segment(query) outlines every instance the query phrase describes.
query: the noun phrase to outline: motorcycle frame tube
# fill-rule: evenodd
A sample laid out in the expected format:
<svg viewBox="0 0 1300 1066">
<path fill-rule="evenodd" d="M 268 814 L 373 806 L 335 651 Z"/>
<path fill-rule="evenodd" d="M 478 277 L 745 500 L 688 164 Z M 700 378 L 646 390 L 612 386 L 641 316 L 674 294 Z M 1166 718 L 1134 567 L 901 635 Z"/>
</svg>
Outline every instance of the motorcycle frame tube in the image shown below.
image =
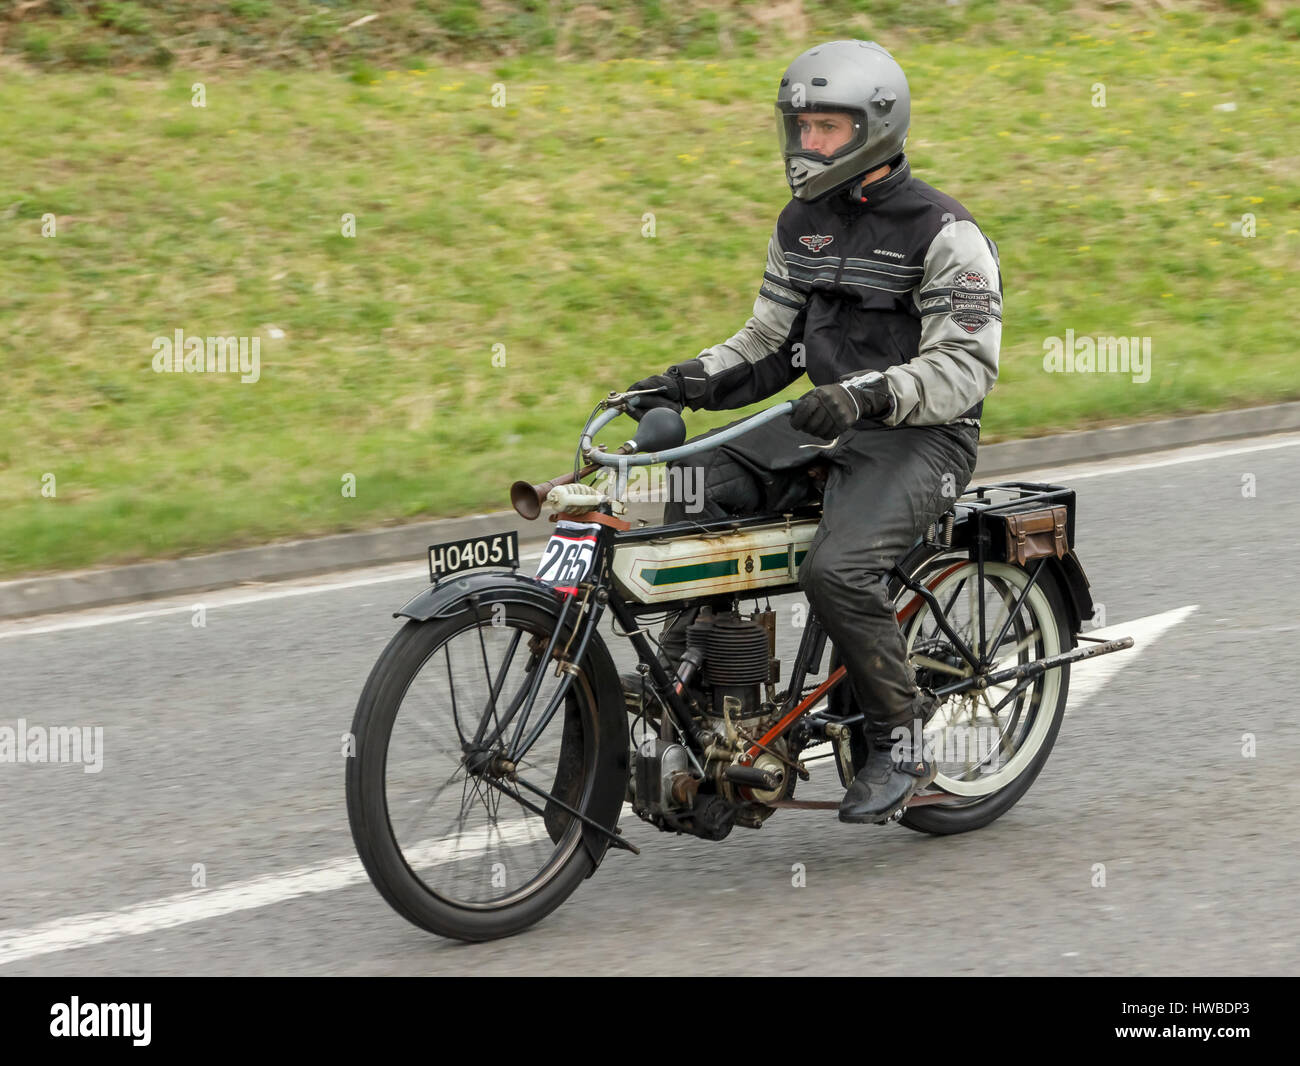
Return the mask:
<svg viewBox="0 0 1300 1066">
<path fill-rule="evenodd" d="M 815 613 L 811 609 L 797 649 L 780 718 L 742 757 L 742 763 L 751 763 L 764 746 L 769 745 L 808 714 L 809 710 L 848 676 L 842 664 L 810 694 L 801 695 L 806 678 L 825 652 L 826 633 Z M 647 665 L 659 691 L 681 734 L 692 739 L 697 755 L 703 754 L 689 708 L 673 688 L 672 682 L 645 636 L 637 631 L 636 614 L 684 609 L 700 601 L 698 597 L 656 604 L 628 604 L 615 589 L 609 586 L 609 606 L 636 649 L 640 660 Z M 918 594 L 898 612 L 900 621 L 905 620 L 927 601 L 945 629 L 951 627 L 929 588 L 912 582 L 908 575 L 933 550 L 922 541 L 917 543 L 895 566 L 904 577 L 903 586 Z M 944 568 L 929 584 L 936 585 L 954 571 L 969 564 L 970 560 L 962 560 Z M 762 590 L 765 597 L 799 591 L 797 583 Z M 683 535 L 699 531 L 683 525 Z M 629 537 L 624 534 L 613 534 L 611 539 L 620 540 Z M 736 595 L 735 600 L 750 599 L 751 595 Z M 771 521 L 771 516 L 756 520 Z M 727 527 L 736 523 L 720 523 Z M 683 721 L 691 724 L 683 729 Z"/>
<path fill-rule="evenodd" d="M 628 637 L 637 653 L 639 662 L 646 665 L 655 687 L 656 693 L 666 708 L 675 726 L 683 737 L 688 738 L 695 755 L 703 758 L 705 745 L 686 700 L 677 691 L 672 678 L 663 667 L 653 647 L 637 625 L 635 614 L 614 588 L 610 587 L 608 605 L 613 615 Z M 679 601 L 687 605 L 693 601 Z"/>
</svg>

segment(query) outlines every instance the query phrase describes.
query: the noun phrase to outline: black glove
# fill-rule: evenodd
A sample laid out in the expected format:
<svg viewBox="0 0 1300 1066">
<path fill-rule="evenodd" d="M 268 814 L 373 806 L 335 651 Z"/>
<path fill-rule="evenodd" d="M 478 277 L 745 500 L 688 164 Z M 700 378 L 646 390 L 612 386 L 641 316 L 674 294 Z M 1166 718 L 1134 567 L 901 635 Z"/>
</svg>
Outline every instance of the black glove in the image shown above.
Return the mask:
<svg viewBox="0 0 1300 1066">
<path fill-rule="evenodd" d="M 646 389 L 656 389 L 661 391 L 654 393 L 647 393 L 634 397 L 637 406 L 628 408 L 627 413 L 638 423 L 648 410 L 657 407 L 668 407 L 681 414 L 684 400 L 684 388 L 681 374 L 678 367 L 674 365 L 665 373 L 638 382 L 625 391 L 630 392 Z"/>
<path fill-rule="evenodd" d="M 791 417 L 791 428 L 825 439 L 834 439 L 862 418 L 874 418 L 889 413 L 894 405 L 887 383 L 882 375 L 866 375 L 858 374 L 838 383 L 821 386 L 810 391 L 796 401 Z"/>
</svg>

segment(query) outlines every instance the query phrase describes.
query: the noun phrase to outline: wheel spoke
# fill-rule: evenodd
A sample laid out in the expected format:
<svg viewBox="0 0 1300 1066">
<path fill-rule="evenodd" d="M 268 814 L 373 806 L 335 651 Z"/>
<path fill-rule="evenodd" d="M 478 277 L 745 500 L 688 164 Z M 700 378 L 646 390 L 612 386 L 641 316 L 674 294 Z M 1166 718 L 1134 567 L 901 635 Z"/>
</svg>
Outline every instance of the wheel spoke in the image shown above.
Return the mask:
<svg viewBox="0 0 1300 1066">
<path fill-rule="evenodd" d="M 444 645 L 444 655 L 446 663 L 448 679 L 448 689 L 451 699 L 452 715 L 459 738 L 463 744 L 465 740 L 464 732 L 460 727 L 460 721 L 457 706 L 456 693 L 450 658 L 450 643 Z"/>
<path fill-rule="evenodd" d="M 999 598 L 1001 602 L 1001 609 L 993 626 L 989 630 L 999 636 L 991 638 L 981 650 L 980 654 L 983 659 L 991 658 L 993 651 L 988 645 L 994 639 L 1000 640 L 1003 635 L 1002 624 L 1004 619 L 1010 612 L 1014 598 L 1007 591 L 999 591 Z"/>
<path fill-rule="evenodd" d="M 1038 678 L 1023 678 L 999 701 L 994 710 L 1000 711 L 1004 705 L 1026 688 L 1027 688 L 1035 682 Z"/>
<path fill-rule="evenodd" d="M 982 589 L 977 594 L 977 582 L 972 580 L 969 584 L 968 606 L 970 612 L 969 631 L 962 634 L 968 646 L 976 646 L 975 631 L 978 615 L 977 596 L 982 597 Z"/>
<path fill-rule="evenodd" d="M 529 607 L 534 617 L 525 623 L 512 610 L 506 633 L 477 617 L 426 624 L 434 642 L 397 691 L 396 708 L 390 707 L 386 757 L 377 779 L 388 815 L 365 830 L 387 832 L 404 861 L 394 879 L 414 879 L 429 897 L 462 908 L 492 910 L 504 901 L 524 898 L 551 882 L 581 848 L 574 834 L 556 832 L 547 809 L 518 793 L 517 774 L 553 785 L 558 802 L 574 795 L 574 807 L 584 812 L 580 776 L 589 772 L 584 737 L 594 718 L 594 694 L 587 674 L 562 675 L 568 691 L 562 693 L 545 669 L 560 630 L 557 621 Z M 574 714 L 584 731 L 567 742 L 579 744 L 577 762 L 561 764 L 567 734 L 542 709 L 550 706 Z M 529 744 L 526 758 L 517 758 L 507 776 L 500 762 L 515 732 Z M 566 765 L 573 776 L 559 776 Z"/>
<path fill-rule="evenodd" d="M 499 738 L 502 727 L 497 719 L 496 709 L 498 696 L 522 636 L 522 630 L 515 630 L 509 647 L 505 655 L 496 679 L 492 681 L 489 673 L 489 698 L 493 721 L 497 722 L 495 735 Z M 481 744 L 488 720 L 486 711 L 480 721 L 474 740 L 475 745 Z M 483 654 L 485 673 L 488 669 L 486 650 L 483 646 L 482 627 L 478 628 L 480 644 L 483 649 Z"/>
<path fill-rule="evenodd" d="M 410 836 L 427 815 L 430 808 L 453 783 L 456 775 L 464 767 L 459 767 L 452 775 L 429 799 L 425 801 L 417 815 L 415 820 L 407 824 L 403 836 Z"/>
<path fill-rule="evenodd" d="M 913 655 L 911 659 L 912 663 L 939 672 L 963 678 L 970 676 L 970 668 L 961 669 L 925 655 Z"/>
<path fill-rule="evenodd" d="M 1017 655 L 1028 647 L 1031 642 L 1035 642 L 1039 640 L 1041 636 L 1040 630 L 1036 628 L 1027 634 L 1012 647 L 1008 655 L 1002 658 L 1008 658 L 1012 655 Z M 1003 660 L 999 659 L 999 663 Z"/>
<path fill-rule="evenodd" d="M 963 588 L 967 583 L 967 579 L 963 576 L 957 583 L 950 596 L 946 604 L 941 604 L 943 617 L 949 616 L 955 603 Z M 938 623 L 936 618 L 934 630 L 930 635 L 930 639 L 937 639 L 942 631 Z"/>
<path fill-rule="evenodd" d="M 929 674 L 931 684 L 969 677 L 975 672 L 960 660 L 952 633 L 976 653 L 986 673 L 1028 663 L 1056 652 L 1059 623 L 1049 599 L 1038 588 L 1042 565 L 1025 569 L 999 563 L 987 564 L 980 582 L 973 561 L 932 587 L 938 611 L 920 610 L 915 624 L 903 627 L 910 661 L 919 673 Z M 1044 742 L 1045 722 L 1059 712 L 1060 703 L 1039 705 L 1054 692 L 1048 673 L 1031 678 L 1012 678 L 948 697 L 925 729 L 941 762 L 940 779 L 962 785 L 952 790 L 976 803 L 1006 787 L 1009 777 L 1000 771 L 1027 749 L 1035 752 Z M 931 560 L 931 570 L 920 570 L 913 578 L 920 582 L 940 567 Z M 1022 758 L 1015 773 L 1026 764 Z"/>
</svg>

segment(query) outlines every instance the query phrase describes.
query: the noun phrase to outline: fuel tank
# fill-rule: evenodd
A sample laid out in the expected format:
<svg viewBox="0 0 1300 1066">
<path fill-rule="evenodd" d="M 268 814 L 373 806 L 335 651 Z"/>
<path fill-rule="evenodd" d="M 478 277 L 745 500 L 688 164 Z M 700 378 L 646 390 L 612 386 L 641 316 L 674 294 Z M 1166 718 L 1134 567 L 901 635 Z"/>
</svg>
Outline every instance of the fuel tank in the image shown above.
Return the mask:
<svg viewBox="0 0 1300 1066">
<path fill-rule="evenodd" d="M 627 543 L 614 547 L 611 564 L 615 585 L 626 600 L 650 604 L 698 596 L 746 592 L 796 583 L 798 569 L 818 528 L 818 520 L 808 519 L 720 532 Z"/>
</svg>

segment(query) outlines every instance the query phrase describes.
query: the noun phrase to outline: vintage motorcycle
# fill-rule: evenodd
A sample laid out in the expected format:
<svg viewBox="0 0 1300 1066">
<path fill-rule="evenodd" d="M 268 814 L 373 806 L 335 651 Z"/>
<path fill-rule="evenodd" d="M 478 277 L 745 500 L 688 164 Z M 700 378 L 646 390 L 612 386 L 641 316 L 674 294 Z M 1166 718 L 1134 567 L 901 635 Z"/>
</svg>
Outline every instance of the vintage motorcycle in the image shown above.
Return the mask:
<svg viewBox="0 0 1300 1066">
<path fill-rule="evenodd" d="M 423 929 L 463 941 L 482 941 L 518 933 L 556 909 L 614 848 L 640 854 L 619 829 L 624 806 L 660 830 L 720 841 L 736 826 L 758 828 L 778 809 L 835 809 L 838 803 L 793 798 L 821 747 L 846 787 L 867 756 L 844 667 L 810 607 L 784 686 L 770 596 L 799 592 L 796 572 L 818 526 L 820 503 L 788 513 L 632 529 L 624 518 L 630 468 L 688 458 L 790 411 L 788 401 L 689 445 L 681 416 L 665 407 L 646 411 L 633 439 L 611 452 L 593 437 L 637 400 L 635 393 L 609 394 L 586 421 L 571 474 L 539 485 L 516 482 L 511 501 L 526 519 L 550 507 L 555 526 L 534 576 L 521 573 L 517 532 L 430 546 L 431 585 L 394 614 L 406 619 L 375 665 L 359 699 L 352 730 L 357 745 L 346 771 L 347 810 L 355 844 L 373 884 L 396 911 Z M 1079 632 L 1093 610 L 1088 581 L 1074 548 L 1075 493 L 1058 485 L 1002 481 L 971 488 L 894 564 L 890 586 L 916 678 L 944 700 L 924 731 L 941 763 L 936 781 L 888 819 L 924 833 L 951 834 L 987 826 L 1023 797 L 1048 758 L 1065 712 L 1071 663 L 1132 646 L 1132 638 L 1102 641 Z M 652 615 L 699 607 L 675 675 L 669 674 L 651 639 Z M 613 635 L 629 641 L 638 658 L 642 692 L 627 691 L 598 627 L 608 611 Z"/>
</svg>

